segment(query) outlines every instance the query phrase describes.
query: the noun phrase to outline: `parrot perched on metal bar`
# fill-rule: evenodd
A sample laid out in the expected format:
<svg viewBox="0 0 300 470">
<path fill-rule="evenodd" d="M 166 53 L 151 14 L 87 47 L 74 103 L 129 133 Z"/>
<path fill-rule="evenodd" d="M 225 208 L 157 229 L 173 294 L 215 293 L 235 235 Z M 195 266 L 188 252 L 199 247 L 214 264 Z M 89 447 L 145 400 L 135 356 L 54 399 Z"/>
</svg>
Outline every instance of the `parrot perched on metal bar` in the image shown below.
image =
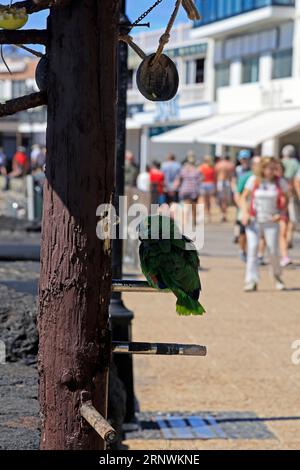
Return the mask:
<svg viewBox="0 0 300 470">
<path fill-rule="evenodd" d="M 173 219 L 160 215 L 155 215 L 146 218 L 139 226 L 139 238 L 141 242 L 139 250 L 141 268 L 150 286 L 160 290 L 165 289 L 171 290 L 177 298 L 176 310 L 179 315 L 201 315 L 206 311 L 198 300 L 200 295 L 201 285 L 198 272 L 200 263 L 197 251 L 195 245 L 188 238 L 181 234 Z"/>
<path fill-rule="evenodd" d="M 186 11 L 189 19 L 193 21 L 199 20 L 201 19 L 201 15 L 199 13 L 197 8 L 194 3 L 194 0 L 182 0 L 182 5 L 183 7 Z"/>
</svg>

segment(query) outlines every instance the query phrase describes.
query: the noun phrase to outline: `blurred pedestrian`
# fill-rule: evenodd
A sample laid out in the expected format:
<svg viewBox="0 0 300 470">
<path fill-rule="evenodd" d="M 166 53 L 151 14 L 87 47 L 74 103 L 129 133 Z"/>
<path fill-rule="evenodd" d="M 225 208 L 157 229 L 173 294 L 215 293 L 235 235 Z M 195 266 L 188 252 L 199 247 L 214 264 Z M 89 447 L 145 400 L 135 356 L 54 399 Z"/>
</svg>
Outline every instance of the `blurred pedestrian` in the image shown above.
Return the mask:
<svg viewBox="0 0 300 470">
<path fill-rule="evenodd" d="M 292 262 L 289 256 L 288 249 L 288 237 L 289 219 L 288 204 L 281 213 L 279 223 L 279 243 L 281 259 L 280 263 L 282 267 L 286 267 L 293 263 Z M 282 161 L 278 159 L 275 163 L 276 169 L 276 176 L 280 179 L 284 179 L 285 169 L 284 165 Z M 287 193 L 287 198 L 289 195 Z"/>
<path fill-rule="evenodd" d="M 195 228 L 197 220 L 197 204 L 200 193 L 200 185 L 201 179 L 199 171 L 196 165 L 196 157 L 194 152 L 188 152 L 187 156 L 184 163 L 179 175 L 176 185 L 179 190 L 179 199 L 185 206 L 186 211 L 185 212 L 187 218 L 189 214 L 189 206 L 192 210 L 192 224 Z"/>
<path fill-rule="evenodd" d="M 242 216 L 241 197 L 244 190 L 247 182 L 249 178 L 253 175 L 251 167 L 251 159 L 252 155 L 250 151 L 246 149 L 244 149 L 239 152 L 238 156 L 239 166 L 236 173 L 236 182 L 234 190 L 234 199 L 237 207 L 237 211 L 236 224 L 239 228 L 238 237 L 238 241 L 240 249 L 240 257 L 242 261 L 246 262 L 247 256 L 247 247 L 246 232 L 246 228 L 242 220 Z"/>
<path fill-rule="evenodd" d="M 199 171 L 202 177 L 200 193 L 201 193 L 202 202 L 204 203 L 205 210 L 209 223 L 211 220 L 211 209 L 215 195 L 216 191 L 216 172 L 214 166 L 213 160 L 211 156 L 205 156 L 204 161 L 199 167 Z"/>
<path fill-rule="evenodd" d="M 144 171 L 140 173 L 139 174 L 137 178 L 137 188 L 141 191 L 147 193 L 149 193 L 150 189 L 150 169 L 149 165 L 147 165 L 145 171 Z"/>
<path fill-rule="evenodd" d="M 2 147 L 0 147 L 0 175 L 5 176 L 7 175 L 7 158 L 4 152 Z"/>
<path fill-rule="evenodd" d="M 181 164 L 176 161 L 176 157 L 174 154 L 170 154 L 167 158 L 167 160 L 162 164 L 161 169 L 164 174 L 164 180 L 166 200 L 167 204 L 171 204 L 173 202 L 178 202 L 178 192 L 175 187 L 175 183 L 178 177 L 181 170 Z"/>
<path fill-rule="evenodd" d="M 231 184 L 233 176 L 234 176 L 235 168 L 229 157 L 221 156 L 219 161 L 215 166 L 217 185 L 217 195 L 222 215 L 222 222 L 227 222 L 227 210 L 230 203 L 232 199 L 232 191 Z"/>
<path fill-rule="evenodd" d="M 299 162 L 297 158 L 297 153 L 296 148 L 292 145 L 287 145 L 283 147 L 281 152 L 282 156 L 282 162 L 284 166 L 284 176 L 288 182 L 289 188 L 289 202 L 288 207 L 289 219 L 287 233 L 288 246 L 292 249 L 293 243 L 293 235 L 295 224 L 297 224 L 299 221 L 297 217 L 297 204 L 295 186 L 294 187 L 295 178 L 300 168 Z"/>
<path fill-rule="evenodd" d="M 12 162 L 12 170 L 6 177 L 6 185 L 5 189 L 8 190 L 10 186 L 10 179 L 13 178 L 19 178 L 24 176 L 28 174 L 30 168 L 30 164 L 27 154 L 26 156 L 26 151 L 25 147 L 21 146 L 19 146 L 16 152 L 13 157 Z"/>
<path fill-rule="evenodd" d="M 299 170 L 295 177 L 294 184 L 297 197 L 299 203 L 300 199 L 300 168 Z"/>
<path fill-rule="evenodd" d="M 43 170 L 45 170 L 44 169 L 46 162 L 46 155 L 47 151 L 45 146 L 40 146 L 39 151 L 38 155 L 37 153 L 36 166 L 38 170 Z"/>
<path fill-rule="evenodd" d="M 269 251 L 273 277 L 275 281 L 276 290 L 284 290 L 285 286 L 281 278 L 281 271 L 279 253 L 279 221 L 282 213 L 287 208 L 287 194 L 288 188 L 285 180 L 281 179 L 276 176 L 276 172 L 275 159 L 270 157 L 262 157 L 258 173 L 250 177 L 247 182 L 242 196 L 241 203 L 243 214 L 242 222 L 246 226 L 247 246 L 247 264 L 244 290 L 247 292 L 256 291 L 259 279 L 258 266 L 258 260 L 257 256 L 258 252 L 259 238 L 263 234 Z"/>
<path fill-rule="evenodd" d="M 136 183 L 138 174 L 139 173 L 138 168 L 135 162 L 135 158 L 133 153 L 129 151 L 126 151 L 125 158 L 125 186 L 128 187 L 132 188 L 136 187 Z"/>
<path fill-rule="evenodd" d="M 30 168 L 30 164 L 26 151 L 25 147 L 21 146 L 19 146 L 16 152 L 13 157 L 12 164 L 12 171 L 10 175 L 15 177 L 24 176 L 28 173 Z"/>
<path fill-rule="evenodd" d="M 40 145 L 36 144 L 33 144 L 31 148 L 30 159 L 31 169 L 34 170 L 36 169 L 37 165 L 37 158 L 41 150 Z"/>
<path fill-rule="evenodd" d="M 152 166 L 150 170 L 150 183 L 152 198 L 152 204 L 157 204 L 161 205 L 165 202 L 164 187 L 164 174 L 161 170 L 161 164 L 157 161 L 153 161 Z"/>
<path fill-rule="evenodd" d="M 282 157 L 282 161 L 284 168 L 284 177 L 288 180 L 292 180 L 296 175 L 300 168 L 298 159 L 297 158 L 297 153 L 296 148 L 292 145 L 288 145 L 284 146 L 281 152 Z"/>
</svg>

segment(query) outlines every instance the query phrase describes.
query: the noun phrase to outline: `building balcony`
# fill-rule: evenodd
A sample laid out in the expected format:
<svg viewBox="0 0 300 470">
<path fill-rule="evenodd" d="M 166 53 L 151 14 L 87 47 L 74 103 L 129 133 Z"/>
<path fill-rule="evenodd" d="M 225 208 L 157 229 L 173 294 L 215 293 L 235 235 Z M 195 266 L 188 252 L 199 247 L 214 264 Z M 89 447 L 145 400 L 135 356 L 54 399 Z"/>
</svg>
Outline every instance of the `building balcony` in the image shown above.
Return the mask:
<svg viewBox="0 0 300 470">
<path fill-rule="evenodd" d="M 192 37 L 203 38 L 210 37 L 221 38 L 229 34 L 234 34 L 246 32 L 261 28 L 262 24 L 265 27 L 271 27 L 291 19 L 295 18 L 295 0 L 215 0 L 205 1 L 198 0 L 198 6 L 202 15 L 202 19 L 195 23 L 195 27 L 192 33 Z"/>
<path fill-rule="evenodd" d="M 208 101 L 207 93 L 206 92 L 207 90 L 205 85 L 203 84 L 190 84 L 188 85 L 181 85 L 179 88 L 179 101 L 181 106 L 192 105 L 190 104 L 200 103 L 204 101 Z"/>
<path fill-rule="evenodd" d="M 208 90 L 205 84 L 200 83 L 197 84 L 180 85 L 178 92 L 179 103 L 181 107 L 182 106 L 189 105 L 197 103 L 205 102 L 209 100 L 208 94 Z M 133 88 L 128 90 L 127 95 L 128 106 L 138 106 L 143 104 L 146 109 L 151 109 L 155 107 L 155 104 L 146 100 L 141 94 L 137 88 Z"/>
<path fill-rule="evenodd" d="M 300 79 L 286 78 L 278 80 L 271 80 L 265 83 L 259 83 L 243 84 L 235 86 L 220 87 L 217 92 L 218 113 L 222 114 L 248 112 L 259 112 L 271 109 L 275 109 L 300 106 L 300 97 L 299 93 Z"/>
</svg>

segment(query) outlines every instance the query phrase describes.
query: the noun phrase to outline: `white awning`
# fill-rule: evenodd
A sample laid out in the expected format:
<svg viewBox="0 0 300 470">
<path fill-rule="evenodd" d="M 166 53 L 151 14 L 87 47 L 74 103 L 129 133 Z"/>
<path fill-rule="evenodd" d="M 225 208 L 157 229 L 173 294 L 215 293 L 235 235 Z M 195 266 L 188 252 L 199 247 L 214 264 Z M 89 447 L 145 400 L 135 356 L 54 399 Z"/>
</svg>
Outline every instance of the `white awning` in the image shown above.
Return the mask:
<svg viewBox="0 0 300 470">
<path fill-rule="evenodd" d="M 197 121 L 193 123 L 154 137 L 151 140 L 156 143 L 200 143 L 208 141 L 218 132 L 226 128 L 244 120 L 254 114 L 252 113 L 235 113 L 233 114 L 226 114 L 218 115 Z"/>
<path fill-rule="evenodd" d="M 263 142 L 288 133 L 297 129 L 300 125 L 300 108 L 295 108 L 293 109 L 288 109 L 274 110 L 261 113 L 258 114 L 231 126 L 203 139 L 202 142 L 241 147 L 255 148 Z"/>
<path fill-rule="evenodd" d="M 174 130 L 153 138 L 153 142 L 170 143 L 195 143 L 218 144 L 232 146 L 254 148 L 265 141 L 288 133 L 297 129 L 300 125 L 300 108 L 291 108 L 289 109 L 272 110 L 253 114 L 227 114 L 217 115 L 211 118 L 198 121 L 190 125 Z"/>
</svg>

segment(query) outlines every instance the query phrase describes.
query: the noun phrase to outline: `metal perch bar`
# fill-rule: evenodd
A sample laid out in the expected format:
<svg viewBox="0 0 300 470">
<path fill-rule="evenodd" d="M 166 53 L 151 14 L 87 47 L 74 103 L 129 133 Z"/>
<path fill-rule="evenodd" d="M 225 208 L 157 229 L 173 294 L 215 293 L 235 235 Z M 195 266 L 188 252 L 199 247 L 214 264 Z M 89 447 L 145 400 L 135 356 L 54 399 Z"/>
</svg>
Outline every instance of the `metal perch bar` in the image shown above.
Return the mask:
<svg viewBox="0 0 300 470">
<path fill-rule="evenodd" d="M 165 343 L 161 343 L 127 342 L 112 342 L 112 350 L 114 353 L 129 354 L 138 354 L 161 355 L 174 355 L 197 356 L 207 356 L 207 349 L 205 346 L 197 345 L 173 344 Z"/>
<path fill-rule="evenodd" d="M 154 292 L 167 293 L 170 291 L 168 289 L 160 290 L 151 287 L 146 281 L 128 280 L 113 280 L 112 283 L 112 291 L 115 292 L 146 292 L 150 293 Z"/>
<path fill-rule="evenodd" d="M 80 412 L 82 416 L 100 436 L 104 441 L 110 444 L 114 442 L 117 437 L 117 433 L 108 422 L 94 407 L 91 402 L 86 402 L 80 407 Z"/>
</svg>

